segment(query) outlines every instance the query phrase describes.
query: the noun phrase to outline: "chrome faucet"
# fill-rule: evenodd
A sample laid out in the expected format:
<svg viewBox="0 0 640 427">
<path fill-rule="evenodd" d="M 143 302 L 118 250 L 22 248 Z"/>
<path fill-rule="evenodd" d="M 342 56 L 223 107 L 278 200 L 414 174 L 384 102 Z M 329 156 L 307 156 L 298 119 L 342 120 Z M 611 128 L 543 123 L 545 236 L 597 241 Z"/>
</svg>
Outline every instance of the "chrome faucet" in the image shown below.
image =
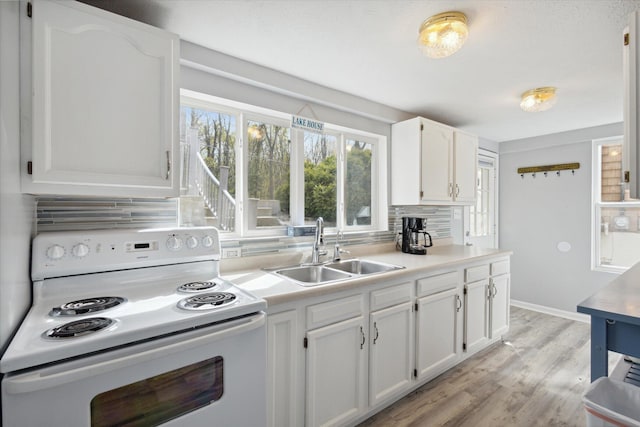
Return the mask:
<svg viewBox="0 0 640 427">
<path fill-rule="evenodd" d="M 323 235 L 324 221 L 322 217 L 318 217 L 316 220 L 316 224 L 315 237 L 312 249 L 311 264 L 320 264 L 320 255 L 326 255 L 327 251 L 325 250 L 320 250 L 321 246 L 324 246 Z"/>
<path fill-rule="evenodd" d="M 344 253 L 349 253 L 351 252 L 345 250 L 340 247 L 340 241 L 344 236 L 343 232 L 339 230 L 336 234 L 336 240 L 334 248 L 333 261 L 336 262 L 341 260 L 341 254 Z"/>
</svg>

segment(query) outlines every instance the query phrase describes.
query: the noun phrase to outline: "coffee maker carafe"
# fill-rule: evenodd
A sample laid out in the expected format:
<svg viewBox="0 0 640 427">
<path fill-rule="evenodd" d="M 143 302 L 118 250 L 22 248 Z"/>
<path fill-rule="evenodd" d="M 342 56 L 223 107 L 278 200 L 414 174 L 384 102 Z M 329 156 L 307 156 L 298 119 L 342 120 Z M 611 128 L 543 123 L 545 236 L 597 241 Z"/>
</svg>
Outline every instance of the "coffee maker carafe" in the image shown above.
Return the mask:
<svg viewBox="0 0 640 427">
<path fill-rule="evenodd" d="M 433 246 L 432 240 L 430 234 L 425 231 L 426 219 L 415 217 L 402 217 L 402 244 L 401 248 L 403 253 L 426 255 L 427 251 L 427 248 Z"/>
</svg>

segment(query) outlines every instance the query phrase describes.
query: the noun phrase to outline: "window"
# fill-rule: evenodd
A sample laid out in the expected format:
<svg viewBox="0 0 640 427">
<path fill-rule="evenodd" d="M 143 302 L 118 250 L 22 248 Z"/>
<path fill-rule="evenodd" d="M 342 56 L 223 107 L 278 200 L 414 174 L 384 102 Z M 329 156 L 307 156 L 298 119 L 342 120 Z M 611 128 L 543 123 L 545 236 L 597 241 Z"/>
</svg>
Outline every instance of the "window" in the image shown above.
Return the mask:
<svg viewBox="0 0 640 427">
<path fill-rule="evenodd" d="M 314 225 L 317 217 L 323 217 L 327 231 L 387 230 L 386 189 L 378 184 L 386 182 L 386 137 L 327 124 L 322 134 L 291 127 L 291 116 L 286 114 L 224 100 L 184 90 L 181 100 L 181 140 L 183 144 L 184 165 L 188 165 L 188 173 L 183 174 L 183 193 L 204 198 L 212 222 L 221 229 L 242 236 L 286 234 L 286 226 Z"/>
<path fill-rule="evenodd" d="M 498 246 L 497 237 L 497 195 L 496 186 L 497 156 L 495 153 L 486 150 L 480 149 L 478 157 L 476 200 L 476 204 L 470 207 L 469 241 L 475 245 L 482 247 L 495 248 Z"/>
<path fill-rule="evenodd" d="M 280 227 L 289 223 L 290 216 L 289 211 L 290 206 L 289 193 L 291 150 L 291 141 L 290 130 L 287 124 L 268 119 L 260 120 L 247 119 L 246 125 L 248 166 L 247 170 L 248 206 L 248 229 L 251 230 Z"/>
<path fill-rule="evenodd" d="M 215 218 L 222 218 L 216 225 L 222 230 L 233 231 L 235 226 L 236 163 L 237 118 L 234 114 L 223 111 L 195 99 L 183 99 L 181 107 L 181 141 L 183 158 L 182 165 L 182 180 L 181 187 L 184 194 L 199 194 L 203 199 L 205 205 Z"/>
<path fill-rule="evenodd" d="M 593 159 L 593 195 L 594 205 L 593 260 L 593 267 L 600 270 L 620 272 L 625 270 L 640 260 L 640 201 L 629 200 L 628 192 L 625 196 L 625 191 L 628 187 L 623 178 L 623 151 L 622 138 L 609 138 L 594 142 Z"/>
</svg>

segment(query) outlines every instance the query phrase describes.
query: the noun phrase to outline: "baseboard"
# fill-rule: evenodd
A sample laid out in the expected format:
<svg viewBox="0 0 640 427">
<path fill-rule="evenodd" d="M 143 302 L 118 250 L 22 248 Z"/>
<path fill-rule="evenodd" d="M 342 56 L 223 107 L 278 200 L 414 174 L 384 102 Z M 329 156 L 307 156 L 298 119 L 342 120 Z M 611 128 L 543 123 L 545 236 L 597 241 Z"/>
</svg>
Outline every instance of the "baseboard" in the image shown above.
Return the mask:
<svg viewBox="0 0 640 427">
<path fill-rule="evenodd" d="M 555 316 L 569 319 L 586 323 L 590 323 L 590 316 L 582 313 L 572 312 L 526 302 L 511 299 L 510 303 L 514 306 Z"/>
</svg>

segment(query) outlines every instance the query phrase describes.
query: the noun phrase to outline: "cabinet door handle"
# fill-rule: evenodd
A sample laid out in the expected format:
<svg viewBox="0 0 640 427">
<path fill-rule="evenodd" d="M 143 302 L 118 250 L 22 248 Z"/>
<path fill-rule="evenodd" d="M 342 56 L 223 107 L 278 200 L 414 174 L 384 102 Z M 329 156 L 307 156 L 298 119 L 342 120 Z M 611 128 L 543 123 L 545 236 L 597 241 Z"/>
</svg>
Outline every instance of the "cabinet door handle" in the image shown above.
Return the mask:
<svg viewBox="0 0 640 427">
<path fill-rule="evenodd" d="M 496 286 L 495 283 L 492 283 L 493 293 L 492 297 L 495 297 L 497 295 L 498 291 Z"/>
<path fill-rule="evenodd" d="M 365 342 L 365 336 L 362 325 L 360 327 L 361 339 L 360 348 L 363 349 Z"/>
<path fill-rule="evenodd" d="M 453 194 L 453 183 L 450 182 L 449 185 L 449 194 L 448 194 L 450 198 Z"/>
<path fill-rule="evenodd" d="M 374 322 L 375 338 L 374 336 L 373 344 L 376 344 L 377 340 L 379 336 L 379 332 L 377 326 L 377 322 Z"/>
<path fill-rule="evenodd" d="M 458 197 L 460 193 L 460 189 L 459 184 L 456 184 L 456 192 L 455 196 Z"/>
<path fill-rule="evenodd" d="M 171 165 L 170 152 L 168 149 L 166 152 L 166 164 L 167 168 L 165 180 L 169 180 L 170 176 L 171 169 Z"/>
<path fill-rule="evenodd" d="M 462 306 L 462 301 L 459 295 L 457 293 L 456 295 L 456 312 L 459 312 L 461 310 Z"/>
</svg>

